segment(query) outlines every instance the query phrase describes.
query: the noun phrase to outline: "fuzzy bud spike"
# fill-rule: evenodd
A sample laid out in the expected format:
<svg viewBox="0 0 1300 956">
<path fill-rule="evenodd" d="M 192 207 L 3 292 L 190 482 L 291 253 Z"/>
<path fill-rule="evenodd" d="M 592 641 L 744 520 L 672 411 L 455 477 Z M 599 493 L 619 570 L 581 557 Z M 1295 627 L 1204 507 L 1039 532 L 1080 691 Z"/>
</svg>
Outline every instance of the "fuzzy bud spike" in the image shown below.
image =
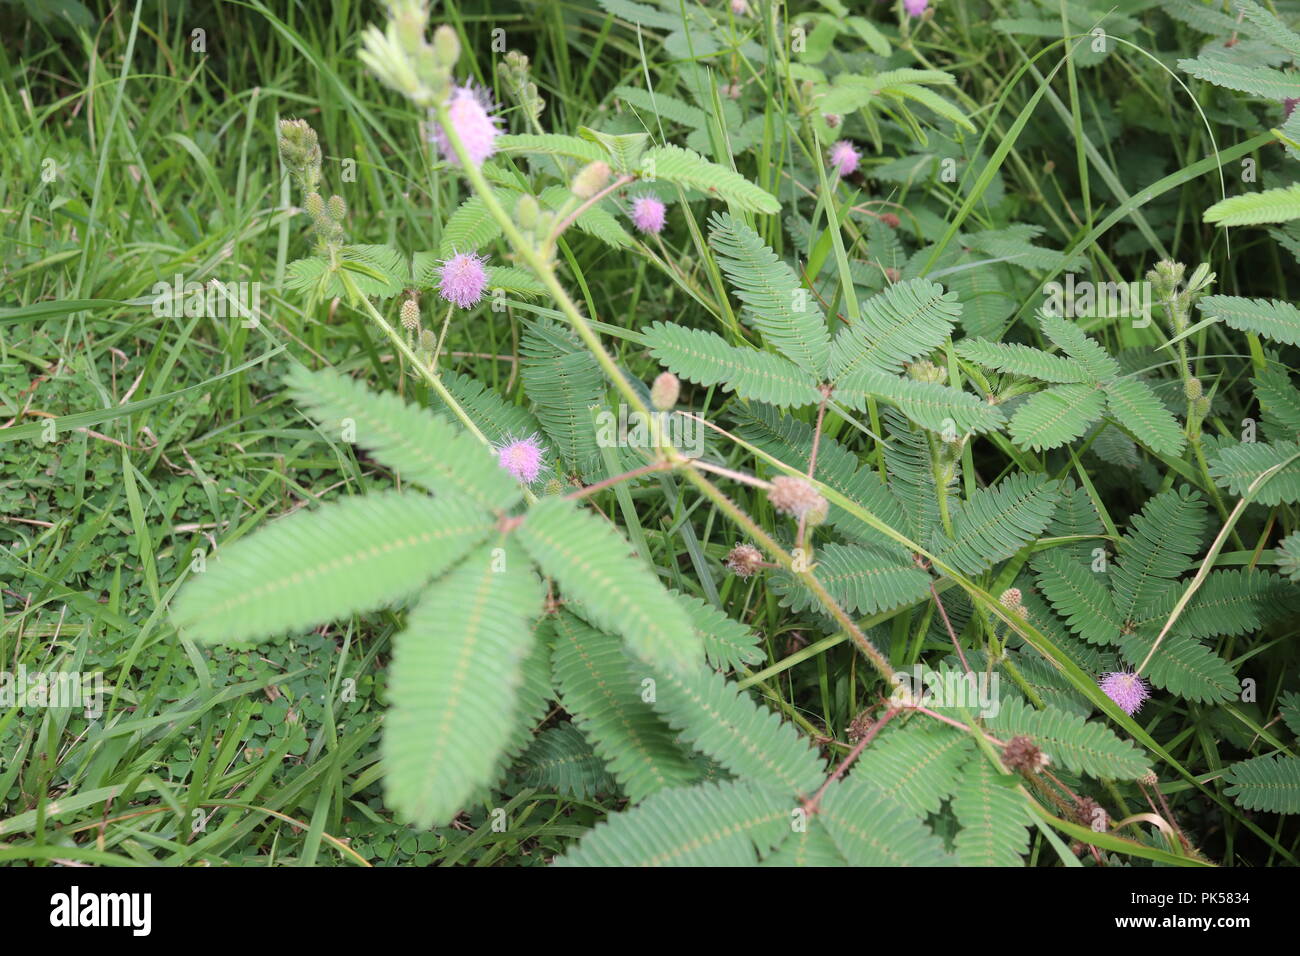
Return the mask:
<svg viewBox="0 0 1300 956">
<path fill-rule="evenodd" d="M 673 374 L 667 371 L 660 374 L 654 381 L 651 391 L 651 402 L 658 411 L 670 411 L 676 406 L 680 393 L 680 380 Z"/>
</svg>

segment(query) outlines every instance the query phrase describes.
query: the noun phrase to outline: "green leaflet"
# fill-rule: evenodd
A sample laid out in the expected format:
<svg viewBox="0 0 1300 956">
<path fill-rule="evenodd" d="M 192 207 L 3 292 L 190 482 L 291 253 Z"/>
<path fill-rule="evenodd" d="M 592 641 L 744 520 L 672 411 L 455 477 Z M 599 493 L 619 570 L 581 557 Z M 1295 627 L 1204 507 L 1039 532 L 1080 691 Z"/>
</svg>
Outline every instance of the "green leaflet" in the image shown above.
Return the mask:
<svg viewBox="0 0 1300 956">
<path fill-rule="evenodd" d="M 525 555 L 505 538 L 480 549 L 425 592 L 396 641 L 389 677 L 389 704 L 383 741 L 386 799 L 400 814 L 421 827 L 448 822 L 477 788 L 490 782 L 514 726 L 516 691 L 522 681 L 521 664 L 533 648 L 531 621 L 542 609 L 543 590 Z"/>
<path fill-rule="evenodd" d="M 203 573 L 190 578 L 171 607 L 173 623 L 199 641 L 248 640 L 322 624 L 338 618 L 391 604 L 409 595 L 457 561 L 491 532 L 494 520 L 459 496 L 430 497 L 392 492 L 381 492 L 327 503 L 310 512 L 304 510 L 272 523 L 250 537 L 221 548 Z"/>
<path fill-rule="evenodd" d="M 688 616 L 640 560 L 631 556 L 627 542 L 604 520 L 581 510 L 573 501 L 548 496 L 531 509 L 516 532 L 520 542 L 545 573 L 556 579 L 564 593 L 578 600 L 592 624 L 623 637 L 632 651 L 643 661 L 670 670 L 687 670 L 700 660 L 702 647 Z"/>
<path fill-rule="evenodd" d="M 1001 372 L 1035 378 L 1045 382 L 1062 383 L 1083 383 L 1089 381 L 1089 374 L 1080 363 L 1018 343 L 997 343 L 977 338 L 967 338 L 956 344 L 956 352 L 965 359 Z"/>
<path fill-rule="evenodd" d="M 749 866 L 790 836 L 795 802 L 785 795 L 744 780 L 661 791 L 627 812 L 612 815 L 581 840 L 577 847 L 555 862 L 556 866 Z"/>
<path fill-rule="evenodd" d="M 818 818 L 814 816 L 801 826 L 761 863 L 762 867 L 845 867 L 849 865 Z"/>
<path fill-rule="evenodd" d="M 369 450 L 384 464 L 399 471 L 404 479 L 415 482 L 432 491 L 458 493 L 485 510 L 500 511 L 517 504 L 523 496 L 519 486 L 499 467 L 494 455 L 477 440 L 440 417 L 410 406 L 395 394 L 373 392 L 352 379 L 331 370 L 311 372 L 299 365 L 285 379 L 293 399 L 308 409 L 331 435 L 338 434 Z"/>
<path fill-rule="evenodd" d="M 729 618 L 723 611 L 695 597 L 672 591 L 673 595 L 689 616 L 694 630 L 702 642 L 706 657 L 711 667 L 725 669 L 761 663 L 767 658 L 758 637 L 751 629 Z"/>
<path fill-rule="evenodd" d="M 816 577 L 842 607 L 867 614 L 915 603 L 928 594 L 931 578 L 907 556 L 875 545 L 848 545 L 829 543 L 817 552 Z M 785 596 L 783 604 L 797 611 L 820 607 L 815 598 L 797 578 L 783 572 L 771 579 L 769 587 Z"/>
<path fill-rule="evenodd" d="M 568 330 L 549 320 L 539 319 L 530 323 L 521 340 L 521 378 L 526 393 L 536 408 L 536 414 L 562 462 L 571 471 L 587 477 L 592 473 L 603 474 L 590 406 L 604 404 L 607 387 L 602 373 L 594 357 Z"/>
<path fill-rule="evenodd" d="M 634 802 L 663 789 L 693 782 L 699 775 L 675 741 L 675 735 L 643 698 L 645 691 L 642 681 L 649 679 L 644 667 L 629 658 L 618 639 L 595 630 L 566 611 L 554 617 L 556 644 L 553 654 L 554 679 L 562 702 L 609 771 Z"/>
</svg>

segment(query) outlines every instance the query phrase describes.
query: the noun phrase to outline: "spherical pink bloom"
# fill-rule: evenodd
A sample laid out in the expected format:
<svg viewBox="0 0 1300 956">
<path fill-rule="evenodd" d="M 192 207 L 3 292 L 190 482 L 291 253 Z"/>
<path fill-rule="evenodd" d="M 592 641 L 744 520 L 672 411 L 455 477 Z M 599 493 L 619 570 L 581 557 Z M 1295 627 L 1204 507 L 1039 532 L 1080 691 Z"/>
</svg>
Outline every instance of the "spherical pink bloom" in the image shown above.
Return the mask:
<svg viewBox="0 0 1300 956">
<path fill-rule="evenodd" d="M 631 219 L 636 228 L 644 233 L 658 234 L 663 228 L 665 221 L 666 208 L 663 202 L 652 196 L 641 196 L 632 200 Z"/>
<path fill-rule="evenodd" d="M 446 105 L 451 125 L 475 166 L 479 166 L 495 152 L 495 142 L 501 131 L 499 127 L 500 119 L 491 115 L 492 104 L 485 93 L 468 85 L 454 88 Z M 443 127 L 435 120 L 433 126 L 432 137 L 442 157 L 453 166 L 460 164 Z"/>
<path fill-rule="evenodd" d="M 1107 674 L 1100 682 L 1100 687 L 1105 694 L 1129 715 L 1136 713 L 1150 696 L 1150 691 L 1144 679 L 1132 672 L 1120 671 Z"/>
<path fill-rule="evenodd" d="M 904 0 L 904 8 L 906 13 L 912 17 L 917 17 L 923 14 L 928 8 L 928 0 Z"/>
<path fill-rule="evenodd" d="M 522 439 L 509 441 L 495 448 L 499 465 L 518 481 L 527 485 L 534 484 L 542 470 L 543 460 L 543 450 L 537 435 L 533 434 Z"/>
<path fill-rule="evenodd" d="M 860 159 L 860 154 L 848 140 L 842 140 L 835 143 L 830 152 L 830 162 L 839 177 L 843 177 L 849 175 L 857 169 Z"/>
<path fill-rule="evenodd" d="M 470 308 L 481 300 L 488 283 L 488 275 L 485 265 L 485 258 L 472 253 L 458 253 L 443 262 L 441 270 L 438 291 L 443 299 L 462 308 Z"/>
</svg>

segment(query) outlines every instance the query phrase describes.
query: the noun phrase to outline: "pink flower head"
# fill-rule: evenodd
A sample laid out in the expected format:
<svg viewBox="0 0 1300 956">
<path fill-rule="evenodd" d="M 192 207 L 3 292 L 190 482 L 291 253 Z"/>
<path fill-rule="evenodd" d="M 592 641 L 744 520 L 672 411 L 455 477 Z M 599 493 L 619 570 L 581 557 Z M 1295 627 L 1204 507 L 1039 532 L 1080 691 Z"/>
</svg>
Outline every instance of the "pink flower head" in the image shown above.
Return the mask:
<svg viewBox="0 0 1300 956">
<path fill-rule="evenodd" d="M 666 208 L 663 202 L 652 196 L 640 196 L 632 200 L 631 215 L 631 220 L 638 230 L 644 233 L 658 234 L 663 228 L 665 221 Z"/>
<path fill-rule="evenodd" d="M 731 0 L 730 7 L 733 14 L 738 17 L 748 15 L 748 4 L 747 0 Z"/>
<path fill-rule="evenodd" d="M 440 295 L 444 300 L 466 309 L 472 307 L 481 299 L 488 284 L 488 275 L 485 265 L 485 258 L 472 253 L 458 253 L 443 261 L 438 289 Z"/>
<path fill-rule="evenodd" d="M 1119 671 L 1109 673 L 1101 680 L 1100 687 L 1105 694 L 1129 715 L 1136 713 L 1150 696 L 1150 691 L 1144 679 L 1132 672 Z"/>
<path fill-rule="evenodd" d="M 849 175 L 857 169 L 860 159 L 860 154 L 848 140 L 840 140 L 834 144 L 830 152 L 830 162 L 839 177 L 843 177 Z"/>
<path fill-rule="evenodd" d="M 922 15 L 928 8 L 928 0 L 904 0 L 904 8 L 906 13 L 912 17 L 917 17 Z"/>
<path fill-rule="evenodd" d="M 495 152 L 495 142 L 501 132 L 499 128 L 500 119 L 491 115 L 492 104 L 485 93 L 470 85 L 454 87 L 446 105 L 451 125 L 475 166 L 479 166 Z M 443 158 L 452 165 L 459 165 L 459 159 L 452 148 L 445 130 L 435 120 L 432 138 Z"/>
<path fill-rule="evenodd" d="M 533 434 L 521 439 L 511 440 L 495 448 L 499 465 L 518 481 L 526 485 L 534 484 L 541 472 L 543 464 L 543 450 L 537 435 Z"/>
</svg>

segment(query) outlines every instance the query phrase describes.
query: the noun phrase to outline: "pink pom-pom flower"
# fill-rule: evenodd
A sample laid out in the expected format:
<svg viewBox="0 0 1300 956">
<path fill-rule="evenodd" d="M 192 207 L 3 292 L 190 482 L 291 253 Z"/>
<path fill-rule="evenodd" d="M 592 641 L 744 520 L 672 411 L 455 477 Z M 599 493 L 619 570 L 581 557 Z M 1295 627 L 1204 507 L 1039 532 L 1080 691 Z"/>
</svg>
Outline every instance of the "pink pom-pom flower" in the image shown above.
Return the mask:
<svg viewBox="0 0 1300 956">
<path fill-rule="evenodd" d="M 1105 675 L 1100 683 L 1101 690 L 1124 711 L 1130 715 L 1136 713 L 1150 696 L 1150 691 L 1144 679 L 1134 672 L 1118 671 Z"/>
<path fill-rule="evenodd" d="M 928 8 L 928 0 L 904 0 L 904 8 L 906 13 L 912 17 L 917 17 L 922 15 Z"/>
<path fill-rule="evenodd" d="M 642 196 L 633 199 L 630 214 L 633 223 L 642 233 L 659 234 L 663 228 L 665 221 L 666 208 L 663 202 L 652 196 Z"/>
<path fill-rule="evenodd" d="M 852 173 L 857 169 L 860 159 L 860 154 L 848 140 L 842 140 L 835 143 L 830 152 L 830 163 L 838 176 L 843 177 Z"/>
<path fill-rule="evenodd" d="M 521 439 L 509 440 L 494 448 L 500 466 L 518 481 L 526 485 L 531 485 L 537 480 L 543 469 L 544 452 L 537 435 L 533 434 Z"/>
<path fill-rule="evenodd" d="M 446 105 L 450 124 L 475 166 L 479 166 L 495 152 L 495 142 L 501 131 L 499 127 L 500 119 L 491 114 L 492 105 L 485 92 L 468 85 L 455 87 Z M 445 129 L 435 119 L 432 132 L 432 138 L 441 156 L 451 165 L 460 165 L 459 158 L 452 148 Z"/>
<path fill-rule="evenodd" d="M 445 300 L 467 310 L 481 300 L 488 283 L 488 275 L 485 263 L 485 258 L 472 253 L 458 253 L 445 260 L 442 265 L 438 289 L 439 295 Z"/>
</svg>

